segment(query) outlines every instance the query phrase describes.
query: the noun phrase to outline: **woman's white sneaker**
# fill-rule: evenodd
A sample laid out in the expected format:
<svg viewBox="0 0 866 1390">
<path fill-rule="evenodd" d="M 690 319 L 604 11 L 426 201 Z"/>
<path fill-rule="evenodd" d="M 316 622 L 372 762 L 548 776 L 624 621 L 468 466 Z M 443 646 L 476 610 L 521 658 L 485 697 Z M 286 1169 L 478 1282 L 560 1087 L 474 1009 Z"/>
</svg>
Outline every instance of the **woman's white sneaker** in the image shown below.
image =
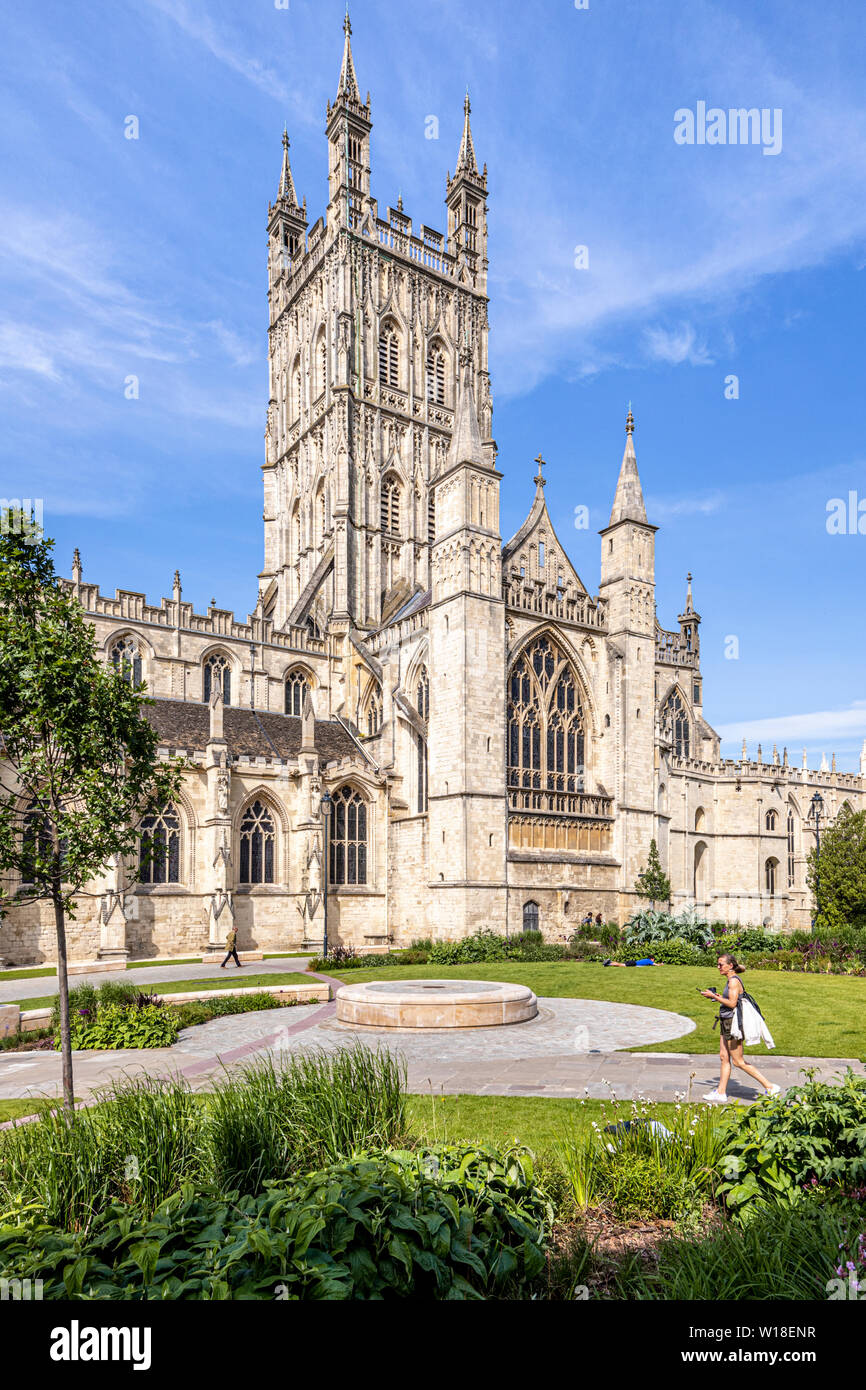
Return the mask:
<svg viewBox="0 0 866 1390">
<path fill-rule="evenodd" d="M 708 1093 L 704 1094 L 703 1099 L 706 1101 L 720 1103 L 726 1103 L 730 1100 L 728 1096 L 715 1090 Z"/>
<path fill-rule="evenodd" d="M 778 1084 L 772 1083 L 766 1090 L 765 1094 L 770 1097 L 780 1094 L 782 1088 Z"/>
</svg>

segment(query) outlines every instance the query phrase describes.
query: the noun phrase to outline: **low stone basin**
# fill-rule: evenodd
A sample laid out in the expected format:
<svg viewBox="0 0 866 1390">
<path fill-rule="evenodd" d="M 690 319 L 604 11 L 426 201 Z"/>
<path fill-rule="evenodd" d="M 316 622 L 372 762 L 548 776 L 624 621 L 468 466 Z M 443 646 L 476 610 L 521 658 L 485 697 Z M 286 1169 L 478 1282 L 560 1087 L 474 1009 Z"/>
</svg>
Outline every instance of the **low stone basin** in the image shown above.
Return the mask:
<svg viewBox="0 0 866 1390">
<path fill-rule="evenodd" d="M 538 1003 L 535 994 L 526 986 L 483 981 L 453 980 L 419 980 L 371 982 L 345 985 L 336 994 L 336 1015 L 339 1022 L 357 1027 L 408 1029 L 449 1029 L 467 1027 L 489 1027 L 528 1021 L 538 1014 Z"/>
</svg>

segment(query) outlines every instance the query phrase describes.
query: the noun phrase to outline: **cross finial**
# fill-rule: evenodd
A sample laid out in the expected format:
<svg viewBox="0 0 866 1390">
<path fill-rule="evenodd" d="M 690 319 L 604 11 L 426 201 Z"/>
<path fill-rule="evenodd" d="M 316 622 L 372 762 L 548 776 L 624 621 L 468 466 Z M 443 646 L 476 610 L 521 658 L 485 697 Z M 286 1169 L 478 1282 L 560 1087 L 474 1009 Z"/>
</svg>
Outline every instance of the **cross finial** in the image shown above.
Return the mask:
<svg viewBox="0 0 866 1390">
<path fill-rule="evenodd" d="M 352 30 L 349 15 L 348 2 L 347 4 L 343 28 L 346 35 L 350 37 Z"/>
<path fill-rule="evenodd" d="M 467 87 L 464 102 L 464 111 L 465 115 L 469 114 L 471 110 L 469 92 L 468 85 Z"/>
<path fill-rule="evenodd" d="M 290 144 L 289 138 L 287 132 L 287 126 L 286 126 L 283 133 L 282 140 L 283 147 L 286 152 L 289 148 Z"/>
<path fill-rule="evenodd" d="M 634 417 L 633 417 L 631 401 L 629 401 L 626 425 L 626 430 L 627 434 L 633 434 L 634 428 Z"/>
<path fill-rule="evenodd" d="M 538 466 L 538 473 L 534 479 L 537 486 L 542 488 L 546 485 L 546 481 L 543 475 L 543 468 L 545 465 L 545 461 L 540 453 L 535 460 Z"/>
</svg>

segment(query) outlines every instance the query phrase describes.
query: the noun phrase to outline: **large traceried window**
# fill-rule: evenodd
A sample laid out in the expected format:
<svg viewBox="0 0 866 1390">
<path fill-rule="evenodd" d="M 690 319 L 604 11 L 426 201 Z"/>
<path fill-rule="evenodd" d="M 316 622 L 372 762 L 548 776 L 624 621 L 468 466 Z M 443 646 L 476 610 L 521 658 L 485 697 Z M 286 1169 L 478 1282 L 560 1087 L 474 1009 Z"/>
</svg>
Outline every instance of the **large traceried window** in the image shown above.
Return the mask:
<svg viewBox="0 0 866 1390">
<path fill-rule="evenodd" d="M 231 664 L 226 656 L 221 653 L 215 653 L 205 661 L 203 676 L 203 702 L 209 703 L 213 692 L 219 688 L 222 692 L 223 700 L 226 705 L 231 705 Z"/>
<path fill-rule="evenodd" d="M 275 883 L 275 823 L 270 809 L 257 799 L 245 811 L 240 824 L 240 863 L 239 880 L 241 884 L 250 885 Z"/>
<path fill-rule="evenodd" d="M 395 329 L 389 325 L 382 330 L 379 337 L 379 380 L 381 384 L 393 387 L 399 387 L 399 341 Z"/>
<path fill-rule="evenodd" d="M 332 795 L 331 821 L 329 845 L 329 879 L 333 885 L 367 885 L 368 829 L 367 805 L 359 793 L 350 786 L 344 786 Z"/>
<path fill-rule="evenodd" d="M 677 691 L 672 691 L 662 707 L 660 721 L 661 727 L 671 742 L 676 756 L 687 758 L 690 756 L 691 738 L 691 730 L 690 721 L 684 704 Z"/>
<path fill-rule="evenodd" d="M 118 675 L 128 683 L 137 686 L 142 682 L 142 664 L 140 652 L 134 637 L 128 634 L 118 638 L 112 646 L 110 656 L 111 662 Z"/>
<path fill-rule="evenodd" d="M 795 857 L 796 847 L 796 826 L 793 808 L 789 806 L 787 814 L 787 884 L 789 888 L 795 887 L 796 865 Z"/>
<path fill-rule="evenodd" d="M 427 400 L 432 404 L 445 405 L 445 357 L 439 346 L 433 346 L 427 353 Z"/>
<path fill-rule="evenodd" d="M 558 803 L 556 797 L 584 791 L 585 782 L 585 732 L 583 711 L 575 672 L 557 644 L 547 635 L 535 639 L 518 659 L 511 671 L 508 694 L 508 783 L 510 788 L 546 793 L 549 809 L 568 809 L 566 802 Z"/>
<path fill-rule="evenodd" d="M 380 518 L 382 533 L 395 536 L 400 534 L 400 485 L 396 478 L 388 477 L 382 481 Z"/>
<path fill-rule="evenodd" d="M 141 824 L 140 847 L 140 881 L 144 884 L 176 884 L 180 882 L 180 819 L 174 806 L 169 804 L 156 814 L 145 817 Z"/>
<path fill-rule="evenodd" d="M 285 684 L 285 711 L 286 715 L 302 716 L 304 696 L 311 687 L 310 679 L 304 670 L 296 668 L 288 673 Z"/>
</svg>

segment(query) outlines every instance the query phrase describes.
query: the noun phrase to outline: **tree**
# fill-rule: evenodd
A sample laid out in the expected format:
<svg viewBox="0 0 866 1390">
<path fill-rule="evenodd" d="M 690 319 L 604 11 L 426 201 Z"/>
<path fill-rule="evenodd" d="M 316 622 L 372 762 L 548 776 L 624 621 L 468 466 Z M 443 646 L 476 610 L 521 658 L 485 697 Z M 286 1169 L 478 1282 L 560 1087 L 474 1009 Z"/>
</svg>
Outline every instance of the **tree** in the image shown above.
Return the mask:
<svg viewBox="0 0 866 1390">
<path fill-rule="evenodd" d="M 642 898 L 650 901 L 654 909 L 657 901 L 669 903 L 671 895 L 671 886 L 669 878 L 664 874 L 661 863 L 656 841 L 652 839 L 650 844 L 647 867 L 641 872 L 635 884 L 635 891 Z"/>
<path fill-rule="evenodd" d="M 815 849 L 810 850 L 807 863 L 807 882 L 815 902 L 815 926 L 837 928 L 847 925 L 866 926 L 866 810 L 855 812 L 845 803 L 835 819 L 821 835 L 819 859 Z"/>
<path fill-rule="evenodd" d="M 143 715 L 144 686 L 133 686 L 131 671 L 108 668 L 97 658 L 94 634 L 75 596 L 61 585 L 54 572 L 51 543 L 35 528 L 20 525 L 20 517 L 8 510 L 0 519 L 0 876 L 0 906 L 47 899 L 53 906 L 56 939 L 64 1106 L 72 1118 L 73 1090 L 67 971 L 66 920 L 75 918 L 77 900 L 113 857 L 133 858 L 141 818 L 155 811 L 178 794 L 181 761 L 159 762 L 156 732 Z"/>
</svg>

